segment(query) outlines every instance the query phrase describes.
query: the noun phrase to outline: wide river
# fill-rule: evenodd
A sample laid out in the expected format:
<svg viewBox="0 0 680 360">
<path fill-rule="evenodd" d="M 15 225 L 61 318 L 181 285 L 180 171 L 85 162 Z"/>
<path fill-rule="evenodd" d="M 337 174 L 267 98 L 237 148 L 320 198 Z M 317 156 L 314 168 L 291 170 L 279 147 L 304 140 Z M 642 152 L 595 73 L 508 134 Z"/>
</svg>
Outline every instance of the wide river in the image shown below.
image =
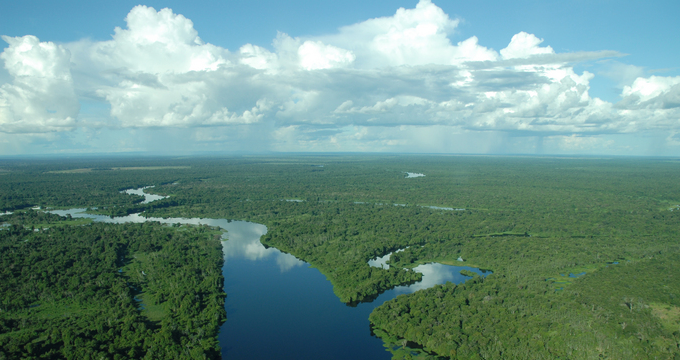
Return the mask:
<svg viewBox="0 0 680 360">
<path fill-rule="evenodd" d="M 304 262 L 274 248 L 265 248 L 260 242 L 260 237 L 268 231 L 264 225 L 249 222 L 221 219 L 145 218 L 137 214 L 113 218 L 106 216 L 85 214 L 84 209 L 50 211 L 60 215 L 70 215 L 75 218 L 90 218 L 95 221 L 113 223 L 156 221 L 167 224 L 204 224 L 219 227 L 227 231 L 223 236 L 224 265 L 222 270 L 225 279 L 224 288 L 228 295 L 225 305 L 228 319 L 221 328 L 218 336 L 224 359 L 391 359 L 381 340 L 371 334 L 368 316 L 374 308 L 400 294 L 409 293 L 449 281 L 459 283 L 469 279 L 459 273 L 462 268 L 483 274 L 476 268 L 432 264 L 422 265 L 417 269 L 424 274 L 423 281 L 409 286 L 401 286 L 384 293 L 371 303 L 362 303 L 355 307 L 344 305 L 334 294 L 331 284 L 321 273 Z"/>
</svg>

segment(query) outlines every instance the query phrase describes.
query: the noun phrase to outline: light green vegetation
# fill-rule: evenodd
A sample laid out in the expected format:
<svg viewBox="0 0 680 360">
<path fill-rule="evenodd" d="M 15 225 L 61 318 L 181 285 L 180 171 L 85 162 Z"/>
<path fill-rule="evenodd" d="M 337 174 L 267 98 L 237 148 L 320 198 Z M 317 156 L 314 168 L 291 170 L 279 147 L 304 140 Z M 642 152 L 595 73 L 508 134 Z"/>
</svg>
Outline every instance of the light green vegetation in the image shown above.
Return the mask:
<svg viewBox="0 0 680 360">
<path fill-rule="evenodd" d="M 153 322 L 159 322 L 168 315 L 169 310 L 166 303 L 162 301 L 152 291 L 147 291 L 146 287 L 142 287 L 134 291 L 134 298 L 139 299 L 140 307 L 143 303 L 143 307 L 141 314 Z M 144 269 L 149 269 L 153 267 L 151 256 L 156 254 L 143 252 L 137 252 L 132 255 L 132 259 L 124 266 L 121 269 L 121 273 L 128 277 L 134 278 L 135 283 L 144 282 L 147 275 Z"/>
<path fill-rule="evenodd" d="M 125 171 L 134 170 L 161 170 L 182 169 L 188 169 L 191 167 L 189 166 L 138 166 L 136 167 L 112 167 L 111 170 L 121 170 Z"/>
<path fill-rule="evenodd" d="M 652 302 L 647 305 L 651 307 L 652 314 L 659 319 L 660 323 L 667 331 L 672 332 L 676 332 L 680 331 L 680 307 L 675 306 L 661 303 L 656 303 Z"/>
<path fill-rule="evenodd" d="M 513 236 L 520 236 L 529 237 L 530 235 L 526 232 L 522 232 L 504 231 L 506 232 L 501 232 L 493 233 L 478 235 L 471 235 L 474 237 L 494 237 Z"/>
<path fill-rule="evenodd" d="M 478 274 L 472 271 L 465 269 L 464 269 L 460 271 L 460 275 L 461 274 L 465 276 L 472 277 L 479 276 Z"/>
<path fill-rule="evenodd" d="M 46 172 L 46 173 L 63 174 L 67 174 L 74 173 L 72 174 L 79 173 L 87 173 L 93 170 L 94 169 L 88 168 L 82 168 L 80 169 L 71 169 L 67 170 L 51 171 Z"/>
<path fill-rule="evenodd" d="M 56 170 L 48 171 L 45 173 L 54 174 L 71 174 L 88 173 L 92 171 L 119 171 L 142 170 L 160 170 L 183 169 L 187 169 L 191 166 L 138 166 L 136 167 L 122 167 L 100 168 L 83 168 L 63 170 Z"/>
</svg>

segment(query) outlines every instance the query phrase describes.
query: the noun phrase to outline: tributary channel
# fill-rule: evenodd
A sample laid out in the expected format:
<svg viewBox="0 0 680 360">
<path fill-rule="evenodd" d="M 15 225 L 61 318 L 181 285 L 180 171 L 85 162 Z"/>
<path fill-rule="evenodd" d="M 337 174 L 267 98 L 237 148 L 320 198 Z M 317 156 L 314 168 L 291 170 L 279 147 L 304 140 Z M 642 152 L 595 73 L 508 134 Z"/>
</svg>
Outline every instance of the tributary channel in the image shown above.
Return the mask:
<svg viewBox="0 0 680 360">
<path fill-rule="evenodd" d="M 113 217 L 87 214 L 84 209 L 49 211 L 64 216 L 69 214 L 74 218 L 89 218 L 99 222 L 115 223 L 156 221 L 166 224 L 187 224 L 217 226 L 227 231 L 223 236 L 224 265 L 222 270 L 225 279 L 224 290 L 228 294 L 225 305 L 228 319 L 222 326 L 218 335 L 223 359 L 391 359 L 391 354 L 385 350 L 382 340 L 371 334 L 368 318 L 373 309 L 398 295 L 412 292 L 447 282 L 460 283 L 470 278 L 459 274 L 462 268 L 482 274 L 479 269 L 461 266 L 450 266 L 435 264 L 421 268 L 424 276 L 422 281 L 409 286 L 401 286 L 385 292 L 372 302 L 359 304 L 354 307 L 345 305 L 334 295 L 331 283 L 320 272 L 304 262 L 274 248 L 265 248 L 260 242 L 260 237 L 268 231 L 264 225 L 242 221 L 231 221 L 226 219 L 146 218 L 137 214 L 121 217 Z"/>
</svg>

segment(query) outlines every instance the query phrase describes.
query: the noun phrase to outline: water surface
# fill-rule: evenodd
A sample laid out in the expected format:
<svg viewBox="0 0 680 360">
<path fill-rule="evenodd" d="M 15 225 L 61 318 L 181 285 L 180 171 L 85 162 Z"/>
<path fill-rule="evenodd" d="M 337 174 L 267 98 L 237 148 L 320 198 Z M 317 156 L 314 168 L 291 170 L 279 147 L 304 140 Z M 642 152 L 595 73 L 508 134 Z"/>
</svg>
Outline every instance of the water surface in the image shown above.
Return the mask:
<svg viewBox="0 0 680 360">
<path fill-rule="evenodd" d="M 145 189 L 153 187 L 154 186 L 149 186 L 145 187 L 136 189 L 129 189 L 124 191 L 125 193 L 143 196 L 145 197 L 145 200 L 140 203 L 144 204 L 149 203 L 153 201 L 160 200 L 168 197 L 169 196 L 164 196 L 152 194 L 145 193 L 144 190 Z"/>
<path fill-rule="evenodd" d="M 218 226 L 228 232 L 223 235 L 224 266 L 222 270 L 225 278 L 224 288 L 228 296 L 225 303 L 228 319 L 220 329 L 218 337 L 224 359 L 391 359 L 391 354 L 385 350 L 382 340 L 371 334 L 368 316 L 374 308 L 400 294 L 410 293 L 449 281 L 459 283 L 469 279 L 458 272 L 463 268 L 483 274 L 477 269 L 436 264 L 419 265 L 414 270 L 423 273 L 423 281 L 407 286 L 399 286 L 382 294 L 371 303 L 361 303 L 353 307 L 343 304 L 334 294 L 330 282 L 317 270 L 291 255 L 270 247 L 265 249 L 259 238 L 268 231 L 264 225 L 241 221 L 231 221 L 226 219 L 178 218 L 145 218 L 137 214 L 120 217 L 86 214 L 84 209 L 50 211 L 61 216 L 70 215 L 74 218 L 90 218 L 95 221 L 113 223 L 156 221 L 166 224 L 186 224 Z"/>
</svg>

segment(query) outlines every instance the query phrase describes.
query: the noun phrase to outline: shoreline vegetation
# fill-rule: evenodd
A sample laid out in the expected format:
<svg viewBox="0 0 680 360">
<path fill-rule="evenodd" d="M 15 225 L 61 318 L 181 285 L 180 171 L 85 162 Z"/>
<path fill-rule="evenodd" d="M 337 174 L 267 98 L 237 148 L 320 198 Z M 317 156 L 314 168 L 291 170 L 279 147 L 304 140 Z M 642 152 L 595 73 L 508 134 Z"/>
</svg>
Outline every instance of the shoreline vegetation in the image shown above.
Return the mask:
<svg viewBox="0 0 680 360">
<path fill-rule="evenodd" d="M 483 359 L 522 358 L 666 358 L 680 355 L 680 268 L 674 265 L 680 260 L 680 213 L 668 207 L 680 203 L 679 166 L 664 159 L 608 158 L 543 158 L 448 156 L 297 156 L 284 157 L 248 156 L 230 158 L 65 160 L 61 162 L 34 160 L 0 160 L 0 212 L 15 212 L 0 217 L 2 223 L 13 217 L 39 217 L 24 223 L 39 225 L 39 231 L 5 225 L 0 235 L 17 234 L 1 251 L 9 265 L 18 263 L 18 248 L 35 245 L 31 238 L 59 232 L 101 230 L 98 224 L 67 223 L 41 230 L 52 222 L 68 221 L 41 217 L 27 208 L 97 207 L 97 213 L 114 216 L 143 212 L 143 216 L 223 218 L 256 222 L 269 228 L 261 241 L 308 262 L 327 277 L 340 301 L 349 303 L 366 300 L 386 289 L 417 280 L 418 273 L 406 270 L 426 261 L 457 265 L 464 258 L 466 265 L 493 271 L 486 277 L 477 276 L 460 285 L 446 284 L 400 296 L 375 309 L 369 318 L 375 334 L 384 340 L 394 359 L 422 358 Z M 0 339 L 25 339 L 17 351 L 29 354 L 34 345 L 61 336 L 48 331 L 26 331 L 21 327 L 47 308 L 37 292 L 32 299 L 3 289 L 2 309 L 16 303 L 18 307 L 0 312 Z M 147 192 L 170 197 L 147 204 L 120 191 L 151 185 Z M 127 252 L 123 275 L 151 257 L 146 253 Z M 369 267 L 367 261 L 399 249 L 389 260 L 390 270 Z M 193 234 L 201 229 L 159 227 L 158 233 L 172 237 Z M 380 204 L 439 204 L 459 211 L 413 206 L 390 206 Z M 27 284 L 42 276 L 42 272 L 26 267 Z M 403 169 L 414 169 L 428 176 L 405 179 Z M 77 171 L 83 169 L 132 168 L 136 171 Z M 160 295 L 141 289 L 144 304 Z M 164 311 L 147 307 L 158 320 L 168 317 Z M 65 355 L 66 339 L 50 350 Z M 59 300 L 55 300 L 55 314 L 67 314 Z M 144 324 L 144 332 L 155 329 L 137 316 L 130 319 Z M 421 347 L 423 352 L 411 353 L 398 346 Z M 120 235 L 117 241 L 137 241 L 133 235 Z M 120 232 L 135 233 L 134 226 L 121 225 Z M 134 294 L 128 307 L 137 310 Z M 133 356 L 117 350 L 121 358 Z"/>
</svg>

